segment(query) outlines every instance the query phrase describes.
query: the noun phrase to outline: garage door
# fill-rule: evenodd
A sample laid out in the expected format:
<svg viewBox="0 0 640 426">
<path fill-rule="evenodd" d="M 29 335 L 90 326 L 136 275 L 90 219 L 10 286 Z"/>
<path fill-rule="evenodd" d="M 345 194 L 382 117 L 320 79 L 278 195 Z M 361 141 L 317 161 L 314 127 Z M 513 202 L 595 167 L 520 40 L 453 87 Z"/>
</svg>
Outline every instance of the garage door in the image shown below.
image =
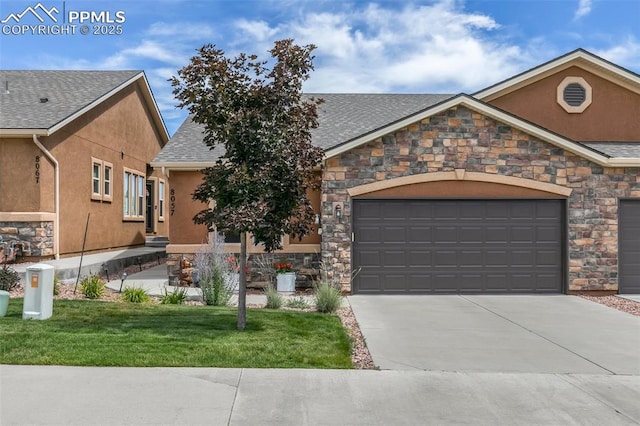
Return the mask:
<svg viewBox="0 0 640 426">
<path fill-rule="evenodd" d="M 353 264 L 357 275 L 354 281 L 353 292 L 362 294 L 421 293 L 560 293 L 563 289 L 563 233 L 564 202 L 560 200 L 367 200 L 353 200 Z"/>
<path fill-rule="evenodd" d="M 619 209 L 619 293 L 630 294 L 640 294 L 640 200 L 620 200 Z"/>
</svg>

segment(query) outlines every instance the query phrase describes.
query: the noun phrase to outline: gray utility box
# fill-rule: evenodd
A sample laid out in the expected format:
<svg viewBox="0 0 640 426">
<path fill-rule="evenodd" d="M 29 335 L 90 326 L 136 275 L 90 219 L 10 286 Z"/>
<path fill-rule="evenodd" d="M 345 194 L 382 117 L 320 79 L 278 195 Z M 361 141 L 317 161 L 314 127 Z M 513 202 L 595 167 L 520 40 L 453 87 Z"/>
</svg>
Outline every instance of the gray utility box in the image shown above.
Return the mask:
<svg viewBox="0 0 640 426">
<path fill-rule="evenodd" d="M 26 272 L 23 312 L 22 319 L 35 319 L 42 320 L 52 317 L 53 307 L 54 267 L 46 264 L 37 264 L 27 267 Z"/>
</svg>

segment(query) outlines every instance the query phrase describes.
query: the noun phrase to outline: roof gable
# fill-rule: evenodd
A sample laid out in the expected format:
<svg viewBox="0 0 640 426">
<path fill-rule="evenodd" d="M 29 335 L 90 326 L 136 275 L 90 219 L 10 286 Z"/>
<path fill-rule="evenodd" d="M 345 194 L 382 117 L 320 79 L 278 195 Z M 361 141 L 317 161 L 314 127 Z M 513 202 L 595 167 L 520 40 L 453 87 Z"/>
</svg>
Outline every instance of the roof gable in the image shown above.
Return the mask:
<svg viewBox="0 0 640 426">
<path fill-rule="evenodd" d="M 131 84 L 138 83 L 141 88 L 155 125 L 164 143 L 169 139 L 167 131 L 143 71 L 46 71 L 0 70 L 0 135 L 51 135 L 59 129 L 93 108 Z"/>
<path fill-rule="evenodd" d="M 593 147 L 570 140 L 490 105 L 466 94 L 461 94 L 439 103 L 420 112 L 404 118 L 382 128 L 349 141 L 326 151 L 325 158 L 329 158 L 338 155 L 390 133 L 394 132 L 431 116 L 459 106 L 463 106 L 483 114 L 496 120 L 509 125 L 531 135 L 603 166 L 612 167 L 640 167 L 640 156 L 635 156 L 635 150 L 631 153 L 635 157 L 614 157 L 596 150 L 597 145 Z"/>
<path fill-rule="evenodd" d="M 583 49 L 577 49 L 562 56 L 498 83 L 473 94 L 475 98 L 485 101 L 490 101 L 547 77 L 565 69 L 575 66 L 582 68 L 592 73 L 626 88 L 632 92 L 640 94 L 640 75 L 597 56 Z"/>
</svg>

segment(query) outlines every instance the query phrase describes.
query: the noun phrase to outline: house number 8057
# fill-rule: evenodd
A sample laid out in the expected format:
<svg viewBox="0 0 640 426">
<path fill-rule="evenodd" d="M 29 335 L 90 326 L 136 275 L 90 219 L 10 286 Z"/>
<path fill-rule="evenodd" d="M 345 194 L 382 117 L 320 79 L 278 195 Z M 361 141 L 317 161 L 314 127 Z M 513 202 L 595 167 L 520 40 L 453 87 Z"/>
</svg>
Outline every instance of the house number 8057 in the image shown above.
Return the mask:
<svg viewBox="0 0 640 426">
<path fill-rule="evenodd" d="M 36 183 L 38 183 L 39 185 L 40 175 L 40 156 L 35 156 L 35 177 Z"/>
</svg>

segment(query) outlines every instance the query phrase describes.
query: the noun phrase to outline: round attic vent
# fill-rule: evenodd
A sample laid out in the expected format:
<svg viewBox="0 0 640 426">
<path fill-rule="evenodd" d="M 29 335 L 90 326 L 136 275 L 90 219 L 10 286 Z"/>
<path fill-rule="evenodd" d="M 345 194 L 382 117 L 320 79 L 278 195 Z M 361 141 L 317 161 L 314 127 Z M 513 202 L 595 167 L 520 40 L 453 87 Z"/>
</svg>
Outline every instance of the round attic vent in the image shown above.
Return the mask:
<svg viewBox="0 0 640 426">
<path fill-rule="evenodd" d="M 581 77 L 566 77 L 558 87 L 557 90 L 557 102 L 569 113 L 581 113 L 591 104 L 592 98 L 592 90 L 590 85 Z"/>
</svg>

